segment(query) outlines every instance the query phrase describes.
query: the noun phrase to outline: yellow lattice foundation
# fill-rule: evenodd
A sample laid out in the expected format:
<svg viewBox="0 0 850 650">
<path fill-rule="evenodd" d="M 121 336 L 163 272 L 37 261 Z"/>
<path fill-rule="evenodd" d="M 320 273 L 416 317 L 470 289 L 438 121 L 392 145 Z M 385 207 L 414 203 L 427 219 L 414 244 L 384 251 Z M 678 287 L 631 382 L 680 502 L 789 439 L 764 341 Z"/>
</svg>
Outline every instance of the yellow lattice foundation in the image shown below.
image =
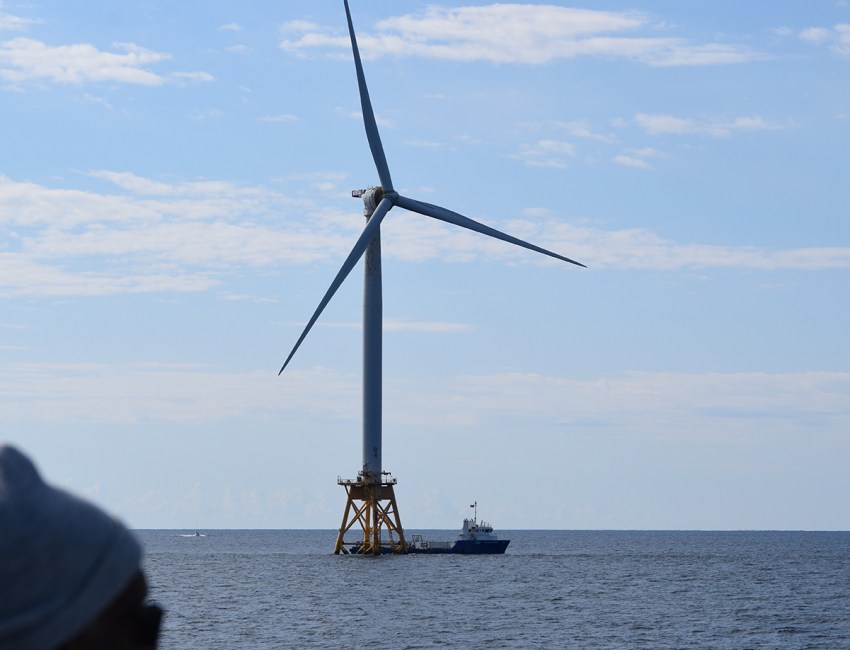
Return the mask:
<svg viewBox="0 0 850 650">
<path fill-rule="evenodd" d="M 346 488 L 347 499 L 342 522 L 334 550 L 334 554 L 346 554 L 350 553 L 379 555 L 384 552 L 399 554 L 407 554 L 407 547 L 394 494 L 394 486 L 397 481 L 387 472 L 383 472 L 380 480 L 370 480 L 369 476 L 362 474 L 356 480 L 338 479 L 338 484 Z M 345 540 L 346 534 L 358 524 L 363 536 L 354 540 Z M 385 537 L 381 531 L 386 531 Z"/>
</svg>

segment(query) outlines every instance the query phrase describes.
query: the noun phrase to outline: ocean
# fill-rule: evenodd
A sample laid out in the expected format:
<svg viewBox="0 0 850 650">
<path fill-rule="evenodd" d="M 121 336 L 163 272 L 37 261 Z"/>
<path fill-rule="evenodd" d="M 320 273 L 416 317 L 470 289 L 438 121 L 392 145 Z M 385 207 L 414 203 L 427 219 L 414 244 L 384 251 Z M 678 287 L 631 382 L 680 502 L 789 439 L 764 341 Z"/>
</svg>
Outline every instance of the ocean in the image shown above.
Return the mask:
<svg viewBox="0 0 850 650">
<path fill-rule="evenodd" d="M 180 536 L 196 531 L 138 530 L 146 550 L 145 567 L 152 597 L 167 610 L 160 647 L 168 649 L 263 648 L 419 648 L 452 647 L 519 648 L 850 648 L 850 532 L 499 531 L 500 537 L 512 539 L 505 556 L 424 555 L 364 557 L 331 555 L 336 530 L 208 530 L 203 537 Z M 422 533 L 427 540 L 452 539 L 457 531 L 405 531 Z"/>
</svg>

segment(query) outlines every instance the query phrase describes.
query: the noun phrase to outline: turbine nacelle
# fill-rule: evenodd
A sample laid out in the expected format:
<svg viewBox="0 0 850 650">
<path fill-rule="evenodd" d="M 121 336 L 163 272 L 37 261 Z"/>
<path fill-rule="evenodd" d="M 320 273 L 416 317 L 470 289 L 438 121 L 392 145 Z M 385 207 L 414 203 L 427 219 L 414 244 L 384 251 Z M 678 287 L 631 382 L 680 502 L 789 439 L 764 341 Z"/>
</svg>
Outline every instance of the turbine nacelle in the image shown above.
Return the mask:
<svg viewBox="0 0 850 650">
<path fill-rule="evenodd" d="M 382 187 L 378 186 L 374 186 L 366 189 L 356 190 L 352 190 L 352 197 L 362 199 L 364 204 L 364 216 L 371 216 L 387 193 L 391 201 L 393 195 L 397 196 L 396 192 L 385 193 Z"/>
</svg>

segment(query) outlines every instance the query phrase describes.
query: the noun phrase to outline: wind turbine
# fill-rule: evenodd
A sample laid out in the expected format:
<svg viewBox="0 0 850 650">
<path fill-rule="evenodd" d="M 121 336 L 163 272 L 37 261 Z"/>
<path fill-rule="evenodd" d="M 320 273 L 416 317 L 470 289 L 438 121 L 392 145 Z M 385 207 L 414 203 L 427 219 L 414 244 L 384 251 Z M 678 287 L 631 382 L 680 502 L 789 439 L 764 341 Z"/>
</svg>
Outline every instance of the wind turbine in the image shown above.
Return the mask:
<svg viewBox="0 0 850 650">
<path fill-rule="evenodd" d="M 348 498 L 334 553 L 348 553 L 343 535 L 358 522 L 363 530 L 363 538 L 357 542 L 358 553 L 380 554 L 382 550 L 381 529 L 387 528 L 389 546 L 393 552 L 406 553 L 406 545 L 393 489 L 397 481 L 382 468 L 382 423 L 381 418 L 382 396 L 382 302 L 380 224 L 393 207 L 398 207 L 483 234 L 582 267 L 581 263 L 504 233 L 447 209 L 400 195 L 394 188 L 378 130 L 367 87 L 348 2 L 344 0 L 346 14 L 357 78 L 365 130 L 381 186 L 352 191 L 352 195 L 363 199 L 367 224 L 282 366 L 279 375 L 285 369 L 317 320 L 340 286 L 360 259 L 365 256 L 363 323 L 363 410 L 362 467 L 356 480 L 338 479 L 338 483 L 346 488 Z"/>
</svg>

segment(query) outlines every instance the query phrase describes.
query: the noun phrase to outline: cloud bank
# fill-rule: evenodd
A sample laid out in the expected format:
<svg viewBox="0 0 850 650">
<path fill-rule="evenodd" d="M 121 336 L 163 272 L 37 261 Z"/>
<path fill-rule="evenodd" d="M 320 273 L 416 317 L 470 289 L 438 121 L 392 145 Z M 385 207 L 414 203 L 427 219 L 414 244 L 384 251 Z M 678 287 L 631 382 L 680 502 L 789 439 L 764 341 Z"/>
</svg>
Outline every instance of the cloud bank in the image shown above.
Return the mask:
<svg viewBox="0 0 850 650">
<path fill-rule="evenodd" d="M 0 296 L 100 295 L 157 291 L 203 291 L 217 285 L 244 266 L 274 268 L 313 263 L 337 264 L 348 252 L 359 232 L 360 221 L 342 208 L 326 208 L 263 186 L 243 186 L 223 181 L 165 183 L 129 173 L 100 170 L 89 175 L 108 184 L 109 191 L 59 189 L 0 176 L 0 230 L 4 244 L 0 252 Z M 675 242 L 642 228 L 610 231 L 547 217 L 506 221 L 482 217 L 497 228 L 555 250 L 567 250 L 593 268 L 663 270 L 706 268 L 794 269 L 811 270 L 850 267 L 850 248 L 834 246 L 773 250 L 755 246 L 732 246 Z M 491 239 L 439 224 L 397 209 L 387 220 L 382 236 L 386 242 L 386 256 L 410 262 L 442 259 L 458 263 L 487 258 L 521 263 L 549 263 Z M 330 197 L 337 190 L 334 181 L 326 180 L 322 186 Z M 645 160 L 651 153 L 633 151 L 634 160 Z"/>
<path fill-rule="evenodd" d="M 582 380 L 563 377 L 512 373 L 450 377 L 437 390 L 429 380 L 426 385 L 410 385 L 411 379 L 391 390 L 385 418 L 394 426 L 410 421 L 418 425 L 464 427 L 523 421 L 533 428 L 535 422 L 550 427 L 553 422 L 566 433 L 582 429 L 658 437 L 716 439 L 792 430 L 805 434 L 844 435 L 850 422 L 850 374 L 837 372 L 755 373 L 625 372 Z M 230 420 L 272 422 L 316 416 L 355 421 L 359 419 L 360 378 L 325 369 L 294 370 L 277 382 L 273 371 L 224 372 L 212 367 L 157 363 L 95 364 L 8 363 L 0 366 L 0 404 L 8 422 L 72 422 L 126 424 L 152 421 L 198 423 Z M 752 426 L 759 419 L 764 426 Z"/>
<path fill-rule="evenodd" d="M 0 43 L 0 78 L 12 84 L 22 84 L 30 82 L 53 83 L 75 85 L 110 82 L 149 86 L 158 86 L 165 83 L 208 82 L 213 80 L 213 76 L 203 71 L 175 72 L 165 76 L 155 73 L 150 67 L 172 58 L 168 54 L 154 51 L 131 43 L 115 43 L 113 52 L 104 51 L 88 43 L 52 46 L 30 38 L 18 37 Z"/>
<path fill-rule="evenodd" d="M 826 46 L 834 53 L 840 56 L 850 56 L 850 23 L 839 23 L 830 28 L 820 27 L 814 27 L 806 28 L 797 32 L 797 37 L 801 40 L 811 45 L 820 46 Z M 792 33 L 790 29 L 788 32 Z"/>
<path fill-rule="evenodd" d="M 358 29 L 358 44 L 364 58 L 415 56 L 453 61 L 479 61 L 536 65 L 585 56 L 625 59 L 652 66 L 691 66 L 738 63 L 764 58 L 762 54 L 742 45 L 727 43 L 693 43 L 687 39 L 649 35 L 652 27 L 649 17 L 639 12 L 615 12 L 572 8 L 540 4 L 506 4 L 452 8 L 431 6 L 418 13 L 384 19 L 375 24 L 376 35 L 364 28 Z M 280 27 L 284 37 L 279 47 L 300 57 L 317 50 L 341 51 L 350 48 L 348 36 L 305 21 L 291 21 Z"/>
<path fill-rule="evenodd" d="M 736 132 L 775 130 L 788 128 L 789 124 L 783 124 L 766 120 L 760 116 L 710 117 L 698 119 L 677 117 L 667 114 L 648 114 L 640 113 L 635 116 L 634 120 L 636 124 L 650 135 L 704 135 L 716 138 L 727 138 Z"/>
</svg>

